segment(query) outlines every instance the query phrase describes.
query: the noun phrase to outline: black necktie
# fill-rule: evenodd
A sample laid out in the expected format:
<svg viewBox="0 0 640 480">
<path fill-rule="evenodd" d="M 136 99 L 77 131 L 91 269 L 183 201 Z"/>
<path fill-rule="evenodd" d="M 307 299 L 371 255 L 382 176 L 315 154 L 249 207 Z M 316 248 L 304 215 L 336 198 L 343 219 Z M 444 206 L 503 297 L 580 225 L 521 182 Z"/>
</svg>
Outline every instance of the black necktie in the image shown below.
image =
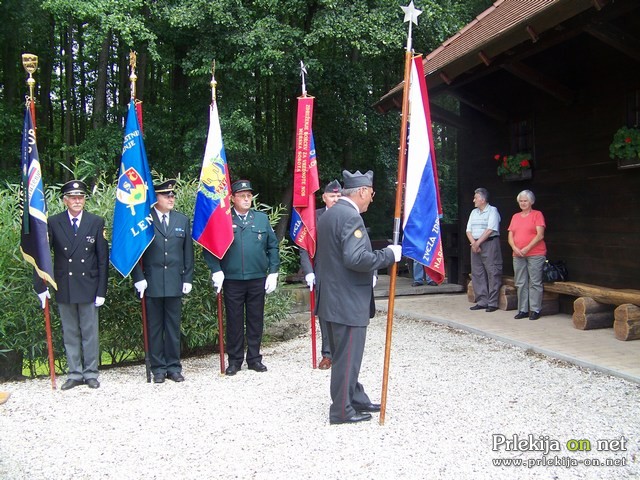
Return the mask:
<svg viewBox="0 0 640 480">
<path fill-rule="evenodd" d="M 78 223 L 78 219 L 77 218 L 73 218 L 72 221 L 72 223 L 74 234 L 77 234 L 78 226 L 77 221 Z"/>
<path fill-rule="evenodd" d="M 167 216 L 168 215 L 164 214 L 162 216 L 162 223 L 164 230 L 165 234 L 167 231 Z"/>
</svg>

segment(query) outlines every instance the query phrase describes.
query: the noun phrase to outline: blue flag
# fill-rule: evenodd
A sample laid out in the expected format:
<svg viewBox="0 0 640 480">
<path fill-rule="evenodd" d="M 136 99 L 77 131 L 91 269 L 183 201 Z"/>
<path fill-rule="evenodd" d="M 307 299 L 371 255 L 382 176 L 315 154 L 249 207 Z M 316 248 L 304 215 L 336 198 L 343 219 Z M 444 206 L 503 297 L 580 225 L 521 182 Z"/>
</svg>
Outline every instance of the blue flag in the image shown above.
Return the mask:
<svg viewBox="0 0 640 480">
<path fill-rule="evenodd" d="M 116 201 L 113 222 L 113 230 L 111 256 L 110 260 L 114 267 L 124 276 L 128 276 L 154 237 L 154 233 L 151 209 L 156 202 L 156 198 L 139 123 L 136 114 L 135 101 L 130 101 L 125 131 L 121 163 L 116 194 Z"/>
<path fill-rule="evenodd" d="M 22 180 L 21 199 L 23 208 L 21 242 L 20 249 L 25 260 L 33 266 L 38 276 L 45 282 L 58 289 L 53 277 L 53 267 L 48 235 L 48 216 L 41 169 L 31 111 L 28 105 L 25 112 L 22 140 L 22 157 L 21 162 Z"/>
</svg>

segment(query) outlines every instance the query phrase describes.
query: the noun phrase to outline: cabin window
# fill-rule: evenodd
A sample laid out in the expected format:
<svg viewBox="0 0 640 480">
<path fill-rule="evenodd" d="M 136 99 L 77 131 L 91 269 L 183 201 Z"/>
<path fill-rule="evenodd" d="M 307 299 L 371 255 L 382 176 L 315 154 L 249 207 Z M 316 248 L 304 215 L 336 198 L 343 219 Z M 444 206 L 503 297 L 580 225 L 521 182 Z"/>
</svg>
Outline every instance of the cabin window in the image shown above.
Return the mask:
<svg viewBox="0 0 640 480">
<path fill-rule="evenodd" d="M 640 89 L 629 93 L 627 96 L 627 127 L 631 128 L 640 126 Z"/>
<path fill-rule="evenodd" d="M 533 154 L 534 146 L 534 140 L 533 121 L 527 118 L 510 121 L 510 146 L 511 154 L 525 153 L 529 153 Z"/>
</svg>

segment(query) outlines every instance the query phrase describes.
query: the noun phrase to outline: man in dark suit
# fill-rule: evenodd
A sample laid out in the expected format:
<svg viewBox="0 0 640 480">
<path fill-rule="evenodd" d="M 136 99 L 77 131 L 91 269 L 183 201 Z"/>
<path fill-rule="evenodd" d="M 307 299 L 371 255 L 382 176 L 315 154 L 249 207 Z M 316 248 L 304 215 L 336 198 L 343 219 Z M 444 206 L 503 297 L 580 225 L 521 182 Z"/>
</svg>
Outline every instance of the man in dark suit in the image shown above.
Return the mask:
<svg viewBox="0 0 640 480">
<path fill-rule="evenodd" d="M 372 403 L 358 379 L 366 338 L 366 328 L 375 313 L 373 293 L 373 276 L 376 269 L 389 266 L 401 259 L 401 245 L 392 245 L 380 250 L 373 251 L 361 214 L 366 211 L 374 196 L 372 171 L 363 174 L 358 171 L 352 174 L 343 170 L 344 184 L 342 196 L 333 207 L 323 214 L 317 224 L 318 244 L 316 257 L 317 305 L 316 314 L 327 321 L 332 356 L 331 383 L 330 391 L 332 400 L 329 417 L 331 424 L 354 423 L 371 419 L 371 413 L 380 411 L 380 405 Z"/>
<path fill-rule="evenodd" d="M 55 294 L 59 309 L 68 366 L 68 379 L 60 389 L 67 390 L 86 383 L 91 388 L 99 388 L 98 373 L 99 345 L 98 332 L 98 308 L 104 304 L 107 287 L 109 254 L 107 242 L 104 235 L 104 220 L 100 217 L 84 210 L 87 187 L 83 181 L 73 180 L 64 184 L 60 190 L 67 210 L 48 219 L 49 240 L 54 252 L 54 275 L 58 288 Z M 45 284 L 37 278 L 35 287 L 44 309 L 45 299 L 50 296 Z"/>
<path fill-rule="evenodd" d="M 184 381 L 180 359 L 180 328 L 182 301 L 182 296 L 191 292 L 194 266 L 194 258 L 190 222 L 186 216 L 174 210 L 175 202 L 175 180 L 171 179 L 154 186 L 157 200 L 151 213 L 155 232 L 155 237 L 142 256 L 142 267 L 139 262 L 133 269 L 134 285 L 146 305 L 148 324 L 150 362 L 154 383 L 163 383 L 166 377 L 176 382 Z"/>
<path fill-rule="evenodd" d="M 334 180 L 326 185 L 322 197 L 325 207 L 316 209 L 316 222 L 325 211 L 333 206 L 337 202 L 341 195 L 342 188 L 338 180 Z M 321 334 L 321 349 L 322 359 L 317 368 L 324 370 L 331 368 L 331 355 L 327 327 L 324 318 L 319 318 Z M 301 267 L 305 276 L 305 281 L 312 292 L 315 284 L 315 275 L 313 265 L 307 251 L 301 248 L 300 253 L 300 259 Z"/>
</svg>

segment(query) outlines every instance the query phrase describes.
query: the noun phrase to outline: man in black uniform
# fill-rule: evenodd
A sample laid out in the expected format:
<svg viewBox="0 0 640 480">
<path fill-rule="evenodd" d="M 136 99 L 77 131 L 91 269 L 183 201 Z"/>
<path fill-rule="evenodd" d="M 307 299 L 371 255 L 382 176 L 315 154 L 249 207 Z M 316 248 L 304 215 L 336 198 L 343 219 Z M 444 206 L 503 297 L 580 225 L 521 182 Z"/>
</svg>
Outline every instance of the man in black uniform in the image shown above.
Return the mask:
<svg viewBox="0 0 640 480">
<path fill-rule="evenodd" d="M 316 222 L 326 210 L 330 208 L 337 202 L 341 195 L 342 188 L 338 180 L 334 180 L 326 185 L 322 197 L 325 207 L 316 209 Z M 319 318 L 321 334 L 321 349 L 322 359 L 317 368 L 324 370 L 331 368 L 331 355 L 327 327 L 324 318 Z M 312 292 L 315 282 L 315 275 L 313 265 L 307 251 L 301 248 L 300 253 L 300 259 L 301 267 L 305 276 L 305 281 Z"/>
<path fill-rule="evenodd" d="M 100 387 L 98 379 L 99 342 L 98 335 L 98 308 L 104 304 L 107 288 L 109 254 L 107 241 L 104 236 L 104 220 L 100 217 L 84 211 L 86 187 L 85 182 L 73 180 L 64 184 L 61 189 L 66 210 L 48 219 L 49 240 L 54 252 L 54 274 L 57 285 L 56 300 L 58 304 L 68 365 L 68 378 L 60 389 L 67 390 L 86 383 L 90 389 Z M 35 288 L 44 308 L 49 292 L 45 284 L 38 277 L 35 282 Z"/>
<path fill-rule="evenodd" d="M 170 179 L 154 187 L 156 192 L 157 202 L 151 212 L 155 233 L 155 237 L 142 256 L 142 266 L 138 262 L 133 271 L 134 286 L 146 303 L 148 326 L 150 360 L 154 383 L 163 383 L 166 377 L 176 382 L 184 381 L 180 359 L 180 328 L 182 301 L 182 295 L 191 292 L 194 264 L 193 246 L 189 219 L 181 213 L 174 211 L 175 201 L 174 189 L 176 180 Z"/>
<path fill-rule="evenodd" d="M 246 359 L 249 369 L 262 373 L 268 369 L 262 362 L 260 348 L 264 325 L 264 313 L 265 295 L 276 290 L 280 260 L 278 240 L 269 222 L 267 215 L 251 208 L 253 197 L 251 183 L 246 180 L 238 180 L 231 185 L 233 208 L 231 209 L 234 237 L 233 242 L 221 260 L 204 250 L 204 258 L 212 272 L 214 287 L 219 294 L 224 285 L 224 300 L 227 320 L 226 325 L 226 347 L 229 365 L 226 370 L 226 375 L 235 375 L 241 368 L 244 358 L 244 325 L 246 316 L 246 330 L 247 344 Z"/>
<path fill-rule="evenodd" d="M 389 266 L 401 259 L 401 245 L 391 245 L 381 250 L 372 251 L 371 244 L 361 214 L 366 211 L 374 196 L 372 171 L 363 174 L 358 171 L 352 174 L 346 170 L 343 172 L 344 186 L 341 197 L 334 206 L 322 215 L 317 225 L 318 245 L 316 256 L 317 315 L 327 321 L 333 360 L 330 391 L 332 400 L 329 418 L 331 424 L 354 423 L 371 419 L 371 413 L 380 411 L 380 405 L 372 403 L 358 379 L 364 350 L 367 325 L 375 313 L 373 290 L 373 276 L 376 269 Z"/>
</svg>

